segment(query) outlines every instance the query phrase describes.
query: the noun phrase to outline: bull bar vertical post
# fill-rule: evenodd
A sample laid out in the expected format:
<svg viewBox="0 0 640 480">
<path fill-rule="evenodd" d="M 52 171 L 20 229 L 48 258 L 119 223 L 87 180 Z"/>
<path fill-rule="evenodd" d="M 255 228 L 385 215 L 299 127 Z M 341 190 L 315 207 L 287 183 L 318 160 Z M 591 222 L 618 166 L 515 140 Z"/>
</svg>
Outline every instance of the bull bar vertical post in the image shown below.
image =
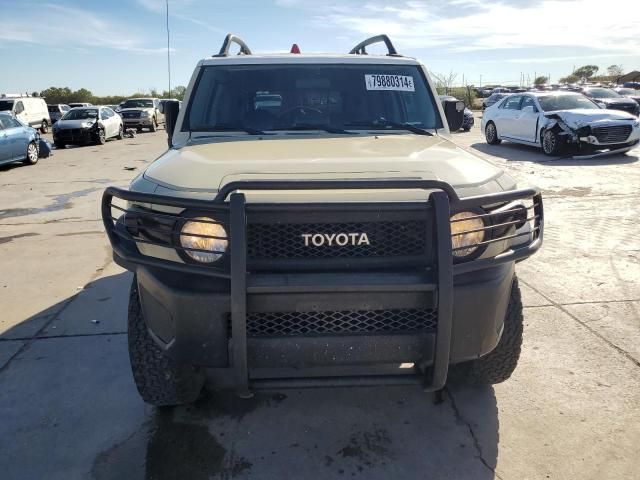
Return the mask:
<svg viewBox="0 0 640 480">
<path fill-rule="evenodd" d="M 449 196 L 444 191 L 436 191 L 431 194 L 431 199 L 433 203 L 435 216 L 437 269 L 438 297 L 438 317 L 435 350 L 430 383 L 425 385 L 425 391 L 436 391 L 442 389 L 446 383 L 449 364 L 453 310 L 453 270 L 451 236 Z"/>
<path fill-rule="evenodd" d="M 245 197 L 243 193 L 235 193 L 230 194 L 230 221 L 231 239 L 230 243 L 231 261 L 231 320 L 232 342 L 232 355 L 238 396 L 242 398 L 249 398 L 253 396 L 249 388 L 249 382 L 247 348 L 246 316 L 247 292 L 246 286 L 247 278 L 246 221 Z"/>
</svg>

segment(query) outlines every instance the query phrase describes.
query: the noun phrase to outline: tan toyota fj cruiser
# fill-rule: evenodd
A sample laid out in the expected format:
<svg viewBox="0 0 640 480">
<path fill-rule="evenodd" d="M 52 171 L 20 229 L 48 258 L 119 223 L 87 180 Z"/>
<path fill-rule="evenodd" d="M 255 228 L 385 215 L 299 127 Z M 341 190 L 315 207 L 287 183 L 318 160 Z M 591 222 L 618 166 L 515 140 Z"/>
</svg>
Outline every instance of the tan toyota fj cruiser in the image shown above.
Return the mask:
<svg viewBox="0 0 640 480">
<path fill-rule="evenodd" d="M 207 378 L 215 388 L 234 388 L 243 397 L 262 387 L 416 383 L 433 392 L 444 387 L 450 366 L 456 364 L 470 382 L 491 384 L 506 380 L 516 367 L 522 339 L 522 308 L 514 264 L 536 252 L 542 243 L 543 209 L 540 193 L 534 188 L 517 189 L 515 181 L 499 168 L 459 148 L 451 141 L 445 115 L 427 71 L 417 60 L 400 55 L 384 34 L 362 42 L 346 55 L 301 55 L 295 45 L 290 54 L 254 55 L 240 38 L 228 35 L 219 54 L 200 61 L 189 84 L 182 109 L 175 101 L 165 103 L 170 148 L 132 182 L 129 190 L 107 187 L 103 197 L 103 218 L 116 262 L 135 273 L 129 301 L 129 350 L 134 379 L 142 398 L 155 406 L 194 402 Z M 369 55 L 365 49 L 376 42 L 385 43 L 387 55 Z M 233 43 L 239 46 L 239 55 L 228 54 Z"/>
</svg>

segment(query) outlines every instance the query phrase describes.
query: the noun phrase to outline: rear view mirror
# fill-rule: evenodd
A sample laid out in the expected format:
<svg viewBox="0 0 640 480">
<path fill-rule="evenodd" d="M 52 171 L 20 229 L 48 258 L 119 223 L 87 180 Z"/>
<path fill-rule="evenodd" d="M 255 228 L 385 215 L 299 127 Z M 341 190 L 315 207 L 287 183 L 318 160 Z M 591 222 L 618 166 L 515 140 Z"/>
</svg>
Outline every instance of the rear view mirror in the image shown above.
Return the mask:
<svg viewBox="0 0 640 480">
<path fill-rule="evenodd" d="M 169 100 L 164 103 L 164 109 L 163 107 L 165 118 L 165 126 L 168 137 L 167 139 L 169 148 L 173 147 L 172 146 L 172 138 L 173 134 L 176 124 L 180 106 L 180 102 L 173 100 Z"/>
</svg>

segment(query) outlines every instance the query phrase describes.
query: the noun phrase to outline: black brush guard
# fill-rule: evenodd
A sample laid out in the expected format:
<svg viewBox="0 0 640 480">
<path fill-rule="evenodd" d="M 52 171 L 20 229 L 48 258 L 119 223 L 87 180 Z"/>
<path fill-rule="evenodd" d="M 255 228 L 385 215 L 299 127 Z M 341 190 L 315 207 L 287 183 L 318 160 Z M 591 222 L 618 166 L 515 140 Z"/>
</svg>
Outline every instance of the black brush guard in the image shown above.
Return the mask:
<svg viewBox="0 0 640 480">
<path fill-rule="evenodd" d="M 230 281 L 231 314 L 230 325 L 233 335 L 229 345 L 230 367 L 223 369 L 223 377 L 232 377 L 231 383 L 241 396 L 250 395 L 249 388 L 289 386 L 347 385 L 387 383 L 422 383 L 428 392 L 444 388 L 447 376 L 451 343 L 453 297 L 453 276 L 523 259 L 536 252 L 542 244 L 543 222 L 543 208 L 541 195 L 537 189 L 524 189 L 460 199 L 451 185 L 440 181 L 418 180 L 347 180 L 341 181 L 241 181 L 228 183 L 219 192 L 213 201 L 200 200 L 134 192 L 109 186 L 103 194 L 102 205 L 103 223 L 112 246 L 115 262 L 134 272 L 138 265 L 226 279 Z M 311 378 L 284 379 L 281 371 L 273 376 L 263 375 L 251 378 L 247 344 L 247 294 L 264 291 L 265 286 L 254 280 L 247 268 L 247 209 L 252 208 L 241 191 L 264 190 L 298 190 L 406 189 L 430 191 L 426 203 L 433 212 L 434 240 L 432 264 L 428 267 L 434 271 L 433 283 L 423 285 L 425 291 L 435 291 L 437 313 L 438 317 L 433 348 L 433 360 L 427 375 L 416 370 L 407 374 L 389 373 L 388 368 L 381 368 L 378 376 L 369 370 L 362 376 L 363 367 L 333 369 L 329 367 L 311 367 L 315 372 Z M 113 217 L 113 208 L 125 213 L 130 210 L 112 205 L 113 197 L 132 203 L 173 207 L 225 219 L 229 240 L 228 260 L 217 267 L 171 261 L 141 254 L 133 242 L 154 244 L 154 242 L 131 238 L 122 226 L 124 215 Z M 510 239 L 525 235 L 529 237 L 525 243 L 490 258 L 483 258 L 453 264 L 450 217 L 452 212 L 467 210 L 483 206 L 504 204 L 525 199 L 532 200 L 532 215 L 533 227 L 531 231 L 504 237 Z M 279 287 L 281 292 L 300 292 L 300 286 Z M 357 210 L 359 204 L 344 204 L 351 211 Z M 153 216 L 181 216 L 155 212 Z M 339 284 L 332 291 L 341 291 Z M 313 210 L 313 204 L 304 206 Z M 333 202 L 332 207 L 341 207 Z"/>
</svg>

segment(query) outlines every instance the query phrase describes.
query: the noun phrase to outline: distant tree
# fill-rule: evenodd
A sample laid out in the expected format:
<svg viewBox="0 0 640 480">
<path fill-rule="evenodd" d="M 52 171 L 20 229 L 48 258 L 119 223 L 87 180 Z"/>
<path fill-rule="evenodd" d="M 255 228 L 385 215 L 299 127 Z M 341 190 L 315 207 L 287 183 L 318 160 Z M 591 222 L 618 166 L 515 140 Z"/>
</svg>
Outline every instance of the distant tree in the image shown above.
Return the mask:
<svg viewBox="0 0 640 480">
<path fill-rule="evenodd" d="M 609 76 L 619 77 L 620 76 L 624 74 L 624 70 L 622 65 L 612 65 L 606 68 Z"/>
<path fill-rule="evenodd" d="M 576 75 L 572 74 L 565 77 L 560 78 L 559 81 L 561 83 L 575 83 L 579 81 L 580 79 L 581 78 Z"/>
<path fill-rule="evenodd" d="M 534 85 L 538 86 L 543 85 L 547 83 L 549 79 L 547 76 L 539 76 L 534 79 Z"/>
<path fill-rule="evenodd" d="M 434 72 L 430 72 L 436 83 L 436 88 L 439 92 L 443 91 L 445 95 L 450 93 L 449 92 L 452 88 L 458 74 L 451 71 L 447 74 L 441 74 Z"/>
<path fill-rule="evenodd" d="M 173 98 L 175 98 L 182 101 L 186 92 L 186 87 L 181 85 L 174 87 L 172 91 Z"/>
<path fill-rule="evenodd" d="M 579 78 L 583 78 L 583 77 L 588 79 L 595 75 L 598 71 L 599 67 L 595 65 L 586 65 L 576 69 L 573 73 L 573 75 L 577 76 Z"/>
</svg>

